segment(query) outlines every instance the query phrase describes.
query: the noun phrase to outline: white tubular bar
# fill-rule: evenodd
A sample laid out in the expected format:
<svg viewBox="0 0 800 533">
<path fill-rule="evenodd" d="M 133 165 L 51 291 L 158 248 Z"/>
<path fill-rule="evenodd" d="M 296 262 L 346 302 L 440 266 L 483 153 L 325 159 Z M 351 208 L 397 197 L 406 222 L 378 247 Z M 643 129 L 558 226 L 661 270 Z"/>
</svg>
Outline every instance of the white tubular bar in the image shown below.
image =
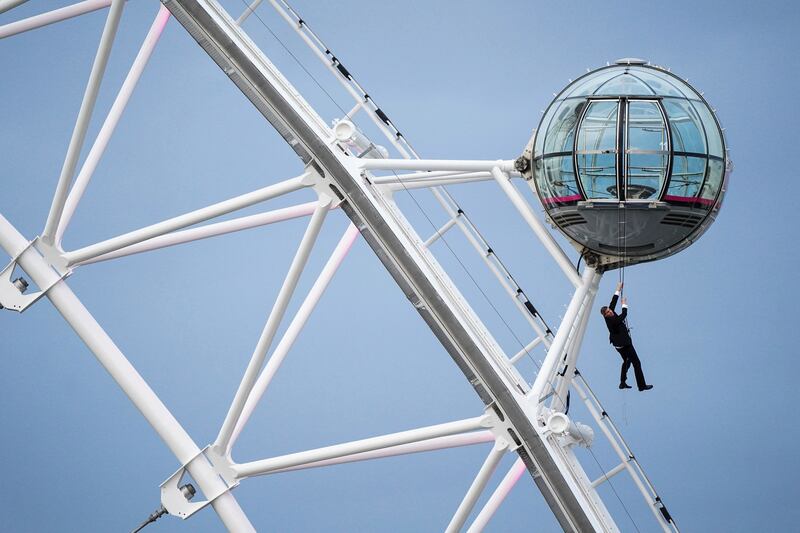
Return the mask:
<svg viewBox="0 0 800 533">
<path fill-rule="evenodd" d="M 277 470 L 270 473 L 279 473 L 312 468 L 390 457 L 471 445 L 494 441 L 495 437 L 491 431 L 485 430 L 435 438 L 417 442 L 394 446 L 382 449 L 354 454 L 332 459 Z"/>
<path fill-rule="evenodd" d="M 321 199 L 313 214 L 270 313 L 231 405 L 214 444 L 222 452 L 226 454 L 229 450 L 230 438 L 247 399 L 257 379 L 265 358 L 291 299 L 330 208 L 330 199 Z"/>
<path fill-rule="evenodd" d="M 594 488 L 609 480 L 614 476 L 626 469 L 626 461 L 624 461 L 595 480 L 591 483 L 591 487 Z"/>
<path fill-rule="evenodd" d="M 468 530 L 468 533 L 481 533 L 495 513 L 522 475 L 526 470 L 524 463 L 518 458 L 513 465 L 482 509 Z"/>
<path fill-rule="evenodd" d="M 351 109 L 345 116 L 351 119 L 358 111 L 362 110 L 364 106 L 364 102 L 363 101 L 359 101 L 355 103 L 355 104 Z"/>
<path fill-rule="evenodd" d="M 446 529 L 446 533 L 456 533 L 460 531 L 473 509 L 475 504 L 485 488 L 490 478 L 496 469 L 500 461 L 508 450 L 508 443 L 504 441 L 497 441 L 488 455 L 458 508 L 451 520 Z"/>
<path fill-rule="evenodd" d="M 79 249 L 63 254 L 69 265 L 73 265 L 167 233 L 259 203 L 266 200 L 298 190 L 306 186 L 303 182 L 304 174 L 240 196 L 188 213 Z"/>
<path fill-rule="evenodd" d="M 425 171 L 421 172 L 416 172 L 405 174 L 394 174 L 390 176 L 374 176 L 369 179 L 375 185 L 383 185 L 396 183 L 399 181 L 406 183 L 417 180 L 424 180 L 460 176 L 467 174 L 459 171 L 440 171 L 434 172 Z M 483 172 L 478 173 L 471 173 L 474 174 L 483 174 Z"/>
<path fill-rule="evenodd" d="M 106 148 L 148 61 L 157 43 L 170 16 L 169 10 L 161 4 L 157 14 L 106 118 L 87 156 L 63 207 L 63 212 L 55 230 L 54 241 L 59 245 L 65 231 Z"/>
<path fill-rule="evenodd" d="M 562 358 L 571 330 L 586 296 L 598 275 L 594 268 L 586 267 L 581 278 L 581 282 L 573 296 L 543 363 L 528 394 L 535 402 L 539 402 L 552 378 L 558 363 Z"/>
<path fill-rule="evenodd" d="M 590 316 L 595 299 L 597 288 L 602 277 L 602 273 L 597 273 L 595 279 L 592 280 L 592 284 L 586 295 L 579 322 L 570 342 L 567 352 L 567 359 L 561 363 L 562 368 L 559 372 L 555 388 L 555 395 L 551 403 L 551 408 L 557 410 L 563 411 L 566 404 L 566 397 L 569 387 L 573 380 L 575 370 Z"/>
<path fill-rule="evenodd" d="M 401 159 L 361 159 L 358 167 L 369 170 L 382 170 L 457 171 L 467 172 L 490 171 L 496 167 L 505 172 L 509 172 L 514 171 L 514 161 L 509 160 L 507 161 L 500 160 L 492 161 L 470 160 L 449 160 Z"/>
<path fill-rule="evenodd" d="M 28 0 L 0 0 L 0 14 L 10 10 L 26 2 Z"/>
<path fill-rule="evenodd" d="M 311 215 L 319 202 L 307 202 L 307 203 L 216 223 L 163 235 L 81 262 L 79 265 L 85 265 L 163 248 L 257 227 Z"/>
<path fill-rule="evenodd" d="M 509 177 L 500 167 L 492 168 L 492 173 L 498 184 L 514 205 L 544 246 L 564 272 L 569 280 L 577 287 L 581 284 L 580 278 L 574 266 L 564 252 L 534 213 L 530 206 L 511 182 Z"/>
<path fill-rule="evenodd" d="M 72 179 L 92 114 L 122 13 L 126 0 L 114 0 L 109 11 L 80 108 L 70 141 L 42 236 L 43 241 L 52 242 L 62 213 Z"/>
<path fill-rule="evenodd" d="M 543 337 L 539 336 L 532 341 L 515 354 L 511 359 L 510 357 L 510 362 L 513 364 L 520 360 L 524 355 L 528 353 L 539 344 L 543 341 Z"/>
<path fill-rule="evenodd" d="M 0 214 L 0 246 L 14 258 L 22 249 L 29 248 L 18 258 L 18 264 L 39 287 L 53 286 L 47 291 L 47 296 L 61 315 L 74 330 L 174 454 L 180 463 L 187 466 L 189 472 L 205 494 L 222 494 L 211 503 L 226 527 L 231 531 L 251 532 L 255 531 L 231 493 L 226 491 L 226 486 L 207 461 L 192 461 L 201 451 L 183 428 L 74 294 L 65 282 L 58 282 L 58 275 L 44 259 L 4 217 Z"/>
<path fill-rule="evenodd" d="M 267 474 L 276 470 L 347 456 L 440 437 L 473 431 L 483 427 L 487 419 L 485 415 L 468 419 L 431 426 L 375 437 L 340 444 L 246 463 L 231 465 L 238 479 L 253 476 Z"/>
<path fill-rule="evenodd" d="M 424 247 L 430 247 L 434 242 L 440 238 L 450 229 L 457 223 L 457 218 L 452 218 L 441 227 L 430 237 L 424 242 Z"/>
<path fill-rule="evenodd" d="M 359 234 L 358 228 L 354 225 L 350 224 L 303 302 L 294 317 L 261 373 L 247 400 L 230 438 L 229 449 L 233 446 L 256 406 L 266 390 L 314 309 Z"/>
<path fill-rule="evenodd" d="M 435 179 L 419 179 L 408 182 L 403 182 L 385 185 L 390 191 L 415 190 L 415 189 L 439 187 L 469 183 L 474 183 L 482 181 L 487 181 L 493 179 L 490 173 L 486 172 L 476 172 L 472 173 L 462 173 L 455 177 L 450 177 Z"/>
<path fill-rule="evenodd" d="M 112 0 L 87 0 L 78 3 L 1 26 L 0 27 L 0 39 L 8 37 L 81 15 L 107 7 L 111 4 Z"/>
<path fill-rule="evenodd" d="M 236 20 L 236 25 L 240 25 L 254 12 L 257 7 L 261 4 L 262 0 L 254 0 Z"/>
</svg>

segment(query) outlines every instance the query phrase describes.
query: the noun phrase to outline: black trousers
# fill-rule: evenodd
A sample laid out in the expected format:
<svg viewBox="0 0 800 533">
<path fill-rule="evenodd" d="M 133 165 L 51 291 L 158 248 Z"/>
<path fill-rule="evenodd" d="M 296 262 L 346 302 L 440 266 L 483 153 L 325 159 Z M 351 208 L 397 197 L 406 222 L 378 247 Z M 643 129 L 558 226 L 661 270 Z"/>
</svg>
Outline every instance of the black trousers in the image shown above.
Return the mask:
<svg viewBox="0 0 800 533">
<path fill-rule="evenodd" d="M 633 366 L 637 385 L 640 389 L 646 385 L 646 381 L 642 370 L 641 363 L 635 350 L 632 344 L 621 347 L 614 346 L 623 359 L 620 378 L 620 383 L 626 383 L 628 371 L 631 365 Z"/>
</svg>

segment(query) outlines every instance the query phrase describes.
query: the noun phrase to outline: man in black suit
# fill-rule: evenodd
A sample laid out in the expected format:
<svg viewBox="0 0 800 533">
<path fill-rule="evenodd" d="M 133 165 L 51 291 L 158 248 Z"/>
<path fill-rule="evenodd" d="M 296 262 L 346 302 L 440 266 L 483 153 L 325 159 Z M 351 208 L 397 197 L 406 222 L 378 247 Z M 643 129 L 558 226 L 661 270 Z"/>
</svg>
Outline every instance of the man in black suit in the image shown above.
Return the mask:
<svg viewBox="0 0 800 533">
<path fill-rule="evenodd" d="M 604 306 L 600 310 L 604 318 L 610 334 L 609 338 L 611 343 L 623 358 L 619 388 L 623 389 L 632 388 L 626 384 L 628 369 L 633 366 L 637 384 L 639 391 L 649 390 L 654 387 L 646 383 L 638 356 L 633 346 L 629 331 L 625 321 L 628 308 L 626 298 L 622 297 L 622 312 L 618 315 L 614 310 L 624 283 L 620 282 L 608 307 Z"/>
</svg>

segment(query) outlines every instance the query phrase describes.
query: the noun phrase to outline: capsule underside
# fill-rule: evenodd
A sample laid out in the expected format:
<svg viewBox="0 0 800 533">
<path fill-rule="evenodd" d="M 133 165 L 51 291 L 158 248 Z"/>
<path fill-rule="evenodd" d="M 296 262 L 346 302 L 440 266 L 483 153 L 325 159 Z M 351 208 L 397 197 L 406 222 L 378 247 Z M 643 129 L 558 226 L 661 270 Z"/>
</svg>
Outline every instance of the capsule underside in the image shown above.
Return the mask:
<svg viewBox="0 0 800 533">
<path fill-rule="evenodd" d="M 593 71 L 573 82 L 558 95 L 545 113 L 533 141 L 532 166 L 533 184 L 549 218 L 580 250 L 609 267 L 659 259 L 673 254 L 695 241 L 712 223 L 721 204 L 730 167 L 722 131 L 714 114 L 700 94 L 683 81 L 663 69 L 643 64 L 619 64 Z"/>
</svg>

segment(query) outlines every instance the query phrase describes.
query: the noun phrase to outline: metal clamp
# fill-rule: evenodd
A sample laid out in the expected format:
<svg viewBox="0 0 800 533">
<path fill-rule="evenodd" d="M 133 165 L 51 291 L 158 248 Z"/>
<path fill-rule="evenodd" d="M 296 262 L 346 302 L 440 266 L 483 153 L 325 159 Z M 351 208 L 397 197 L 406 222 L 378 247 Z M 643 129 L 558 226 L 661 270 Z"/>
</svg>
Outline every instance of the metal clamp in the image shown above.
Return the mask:
<svg viewBox="0 0 800 533">
<path fill-rule="evenodd" d="M 161 503 L 168 513 L 184 520 L 199 511 L 219 497 L 239 485 L 239 481 L 236 477 L 229 460 L 216 452 L 209 446 L 207 446 L 160 485 L 161 493 Z M 189 501 L 184 493 L 180 488 L 188 466 L 193 462 L 199 460 L 206 461 L 214 470 L 225 487 L 211 494 L 207 494 L 203 491 L 206 501 Z"/>
<path fill-rule="evenodd" d="M 33 247 L 47 259 L 51 259 L 51 252 L 41 250 L 48 247 L 37 236 L 26 245 L 21 251 L 16 254 L 0 273 L 0 309 L 7 309 L 21 313 L 47 293 L 51 288 L 71 274 L 72 270 L 63 266 L 59 267 L 53 265 L 54 261 L 47 260 L 59 277 L 47 286 L 36 292 L 25 294 L 28 284 L 24 279 L 12 280 L 12 275 L 18 264 L 19 258 L 28 250 Z"/>
</svg>

